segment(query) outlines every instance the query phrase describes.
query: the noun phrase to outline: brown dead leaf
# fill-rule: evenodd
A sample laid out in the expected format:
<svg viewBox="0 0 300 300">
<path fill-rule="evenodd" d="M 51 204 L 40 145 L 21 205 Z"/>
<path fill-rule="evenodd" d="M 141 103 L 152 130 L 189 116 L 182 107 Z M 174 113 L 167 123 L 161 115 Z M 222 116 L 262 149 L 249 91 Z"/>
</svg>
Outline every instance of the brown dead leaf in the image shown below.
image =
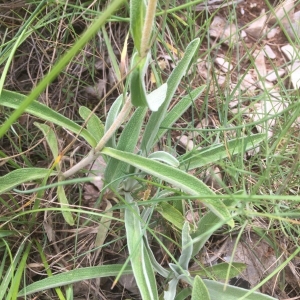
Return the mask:
<svg viewBox="0 0 300 300">
<path fill-rule="evenodd" d="M 238 241 L 236 249 L 235 250 L 235 245 L 238 239 L 234 238 L 227 243 L 226 255 L 225 260 L 228 262 L 232 261 L 236 262 L 240 262 L 246 264 L 247 268 L 241 273 L 241 277 L 246 280 L 251 284 L 251 288 L 255 287 L 258 284 L 266 277 L 275 270 L 275 268 L 281 263 L 281 259 L 276 257 L 273 249 L 270 245 L 257 235 L 253 233 L 249 234 L 243 234 L 243 235 L 240 241 Z M 276 277 L 272 279 L 263 286 L 263 289 L 272 292 L 274 287 L 276 283 Z"/>
</svg>

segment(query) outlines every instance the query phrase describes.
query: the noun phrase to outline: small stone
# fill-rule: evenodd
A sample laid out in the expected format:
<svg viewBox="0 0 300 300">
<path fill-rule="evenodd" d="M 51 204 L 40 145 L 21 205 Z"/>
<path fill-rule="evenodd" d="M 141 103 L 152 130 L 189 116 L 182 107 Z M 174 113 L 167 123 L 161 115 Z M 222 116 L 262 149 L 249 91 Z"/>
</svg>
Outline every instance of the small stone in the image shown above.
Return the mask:
<svg viewBox="0 0 300 300">
<path fill-rule="evenodd" d="M 274 71 L 269 72 L 266 77 L 266 81 L 267 80 L 271 82 L 273 82 L 277 80 L 285 74 L 285 70 L 281 69 L 278 69 L 276 72 Z"/>
<path fill-rule="evenodd" d="M 231 71 L 233 67 L 230 63 L 223 58 L 221 57 L 217 57 L 215 60 L 215 61 L 222 71 L 226 73 L 229 71 Z"/>
<path fill-rule="evenodd" d="M 273 51 L 269 45 L 265 45 L 263 49 L 264 53 L 265 56 L 271 59 L 275 59 L 276 57 L 276 55 Z"/>
<path fill-rule="evenodd" d="M 280 31 L 280 28 L 279 27 L 275 27 L 275 28 L 270 29 L 267 34 L 267 39 L 271 39 L 275 37 Z"/>
<path fill-rule="evenodd" d="M 265 24 L 267 20 L 267 15 L 265 14 L 265 10 L 263 9 L 260 16 L 253 22 L 247 27 L 249 28 L 245 29 L 246 33 L 255 38 L 261 38 L 266 32 L 266 28 Z"/>
</svg>

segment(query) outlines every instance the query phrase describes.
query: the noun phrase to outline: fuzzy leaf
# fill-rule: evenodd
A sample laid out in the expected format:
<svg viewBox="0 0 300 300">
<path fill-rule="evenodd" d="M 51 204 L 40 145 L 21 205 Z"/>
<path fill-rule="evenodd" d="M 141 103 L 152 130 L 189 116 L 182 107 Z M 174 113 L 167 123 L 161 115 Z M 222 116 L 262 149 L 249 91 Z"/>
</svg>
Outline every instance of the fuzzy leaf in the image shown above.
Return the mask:
<svg viewBox="0 0 300 300">
<path fill-rule="evenodd" d="M 190 223 L 186 222 L 185 223 L 182 230 L 182 251 L 180 257 L 178 261 L 179 265 L 181 266 L 183 270 L 188 270 L 188 265 L 190 261 L 193 249 L 193 246 L 192 239 L 189 232 L 190 231 L 189 224 Z"/>
<path fill-rule="evenodd" d="M 77 268 L 73 270 L 66 272 L 60 273 L 33 283 L 27 286 L 19 292 L 18 296 L 21 297 L 30 295 L 41 291 L 45 291 L 52 288 L 63 286 L 70 284 L 75 283 L 82 281 L 96 278 L 100 278 L 112 276 L 117 276 L 123 268 L 123 274 L 132 274 L 132 269 L 128 266 L 124 268 L 123 264 L 115 264 L 113 265 L 104 265 L 95 267 Z"/>
<path fill-rule="evenodd" d="M 96 146 L 95 139 L 91 135 L 86 129 L 82 129 L 79 125 L 43 104 L 36 101 L 33 101 L 24 111 L 28 113 L 40 118 L 40 119 L 51 122 L 54 124 L 61 126 L 71 131 L 76 134 L 80 134 L 91 146 Z M 17 93 L 5 90 L 3 90 L 0 99 L 0 105 L 8 107 L 15 109 L 19 108 L 20 106 L 26 98 L 24 95 Z"/>
<path fill-rule="evenodd" d="M 147 105 L 151 111 L 158 111 L 158 110 L 163 103 L 166 98 L 167 88 L 167 83 L 164 83 L 156 89 L 146 96 Z"/>
<path fill-rule="evenodd" d="M 111 107 L 107 115 L 106 121 L 105 124 L 105 132 L 107 132 L 110 127 L 111 127 L 118 115 L 121 109 L 123 101 L 123 95 L 120 95 L 114 102 Z M 110 147 L 116 148 L 116 141 L 115 134 L 113 134 L 111 138 L 106 144 L 109 148 Z"/>
<path fill-rule="evenodd" d="M 67 223 L 71 226 L 75 225 L 74 224 L 74 220 L 72 214 L 68 209 L 69 207 L 69 203 L 67 198 L 65 194 L 64 187 L 62 186 L 58 186 L 57 189 L 57 195 L 62 208 L 64 209 L 62 212 L 64 218 Z"/>
<path fill-rule="evenodd" d="M 137 142 L 140 136 L 141 128 L 144 118 L 148 108 L 140 107 L 135 112 L 123 130 L 121 136 L 119 137 L 119 141 L 116 147 L 118 150 L 122 150 L 128 152 L 134 152 Z M 105 171 L 104 177 L 106 183 L 110 183 L 110 189 L 116 189 L 120 181 L 119 178 L 125 175 L 126 169 L 128 164 L 116 159 L 110 159 Z"/>
<path fill-rule="evenodd" d="M 0 194 L 12 189 L 13 188 L 23 183 L 40 179 L 44 179 L 46 175 L 51 176 L 55 175 L 57 173 L 53 172 L 52 172 L 48 175 L 49 171 L 49 169 L 43 168 L 23 168 L 25 169 L 20 169 L 12 171 L 9 173 L 5 175 L 0 177 Z"/>
<path fill-rule="evenodd" d="M 249 292 L 249 290 L 233 286 L 223 284 L 215 281 L 204 279 L 203 280 L 204 283 L 208 289 L 211 299 L 212 300 L 231 300 L 242 299 L 244 295 Z M 249 295 L 245 298 L 244 299 L 251 300 L 275 300 L 277 299 L 270 296 L 255 292 L 254 292 L 250 295 Z"/>
<path fill-rule="evenodd" d="M 104 126 L 103 124 L 96 114 L 94 113 L 89 109 L 87 107 L 81 106 L 79 109 L 79 113 L 82 118 L 86 121 L 89 117 L 89 119 L 87 123 L 87 129 L 89 132 L 95 139 L 97 143 L 100 141 L 104 134 Z"/>
<path fill-rule="evenodd" d="M 158 133 L 155 138 L 154 143 L 155 143 L 165 134 L 168 129 L 168 127 L 171 127 L 186 111 L 203 92 L 205 90 L 206 86 L 200 86 L 192 91 L 187 95 L 185 96 L 180 100 L 178 102 L 166 115 L 161 124 L 161 129 L 159 129 Z"/>
<path fill-rule="evenodd" d="M 194 280 L 192 293 L 192 297 L 191 300 L 209 300 L 211 299 L 209 295 L 207 287 L 205 285 L 202 280 L 199 276 L 196 276 Z"/>
<path fill-rule="evenodd" d="M 184 216 L 173 206 L 166 202 L 161 202 L 157 207 L 157 211 L 168 221 L 173 225 L 179 229 L 182 230 L 185 220 Z"/>
<path fill-rule="evenodd" d="M 177 169 L 141 156 L 134 154 L 125 152 L 110 148 L 104 148 L 102 151 L 103 154 L 110 156 L 125 162 L 147 173 L 157 177 L 171 184 L 176 186 L 181 189 L 185 192 L 192 195 L 204 197 L 206 196 L 215 196 L 215 193 L 201 181 L 195 177 L 183 171 Z M 203 202 L 211 211 L 224 221 L 225 221 L 232 227 L 234 226 L 234 222 L 227 208 L 220 199 L 215 199 L 211 200 L 209 197 L 207 197 Z"/>
<path fill-rule="evenodd" d="M 232 278 L 238 276 L 244 271 L 247 266 L 243 263 L 230 263 L 232 264 L 224 263 L 220 263 L 215 265 L 203 268 L 202 265 L 200 270 L 190 271 L 191 275 L 199 275 L 199 276 L 208 278 L 216 280 L 226 280 L 226 278 Z M 230 266 L 230 272 L 228 275 L 228 269 Z"/>
<path fill-rule="evenodd" d="M 225 144 L 219 144 L 198 150 L 192 151 L 182 156 L 182 157 L 180 162 L 183 170 L 187 168 L 189 170 L 201 167 L 208 164 L 216 162 L 224 158 L 228 157 L 229 154 L 233 155 L 247 151 L 256 147 L 266 138 L 266 134 L 257 134 L 238 138 L 228 141 L 225 146 Z"/>
<path fill-rule="evenodd" d="M 45 124 L 41 124 L 36 122 L 33 124 L 38 127 L 43 133 L 45 137 L 51 151 L 54 159 L 58 156 L 58 145 L 56 136 L 54 132 L 51 127 Z"/>
<path fill-rule="evenodd" d="M 144 233 L 141 224 L 141 219 L 138 206 L 134 202 L 133 205 L 129 205 L 125 210 L 125 218 L 124 216 L 126 230 L 127 242 L 128 252 L 129 250 L 131 264 L 134 276 L 140 291 L 142 299 L 158 299 L 158 294 L 157 290 L 155 277 L 153 268 L 148 253 L 144 244 L 143 237 Z M 133 200 L 130 194 L 126 192 L 125 199 L 128 203 L 132 204 Z"/>
<path fill-rule="evenodd" d="M 178 167 L 179 166 L 179 162 L 175 157 L 168 153 L 164 151 L 157 151 L 152 153 L 147 157 L 149 158 L 163 162 L 169 165 L 174 167 Z"/>
<path fill-rule="evenodd" d="M 144 24 L 146 9 L 145 1 L 143 0 L 131 0 L 130 3 L 130 26 L 132 37 L 133 38 L 135 47 L 138 51 L 140 53 L 141 48 L 142 32 Z"/>
<path fill-rule="evenodd" d="M 153 112 L 150 117 L 144 132 L 142 142 L 141 148 L 144 153 L 148 153 L 151 149 L 154 141 L 156 137 L 162 122 L 166 116 L 167 110 L 172 99 L 183 76 L 185 75 L 192 60 L 197 51 L 200 44 L 200 40 L 201 39 L 197 38 L 190 43 L 186 48 L 184 56 L 172 72 L 167 81 L 167 92 L 165 100 L 157 112 Z"/>
<path fill-rule="evenodd" d="M 131 67 L 133 70 L 131 74 L 130 81 L 130 83 L 131 101 L 133 105 L 138 107 L 141 106 L 147 106 L 147 98 L 145 85 L 144 81 L 144 77 L 146 73 L 149 64 L 150 58 L 150 51 L 148 54 L 145 58 L 140 58 L 137 52 L 132 57 Z"/>
</svg>

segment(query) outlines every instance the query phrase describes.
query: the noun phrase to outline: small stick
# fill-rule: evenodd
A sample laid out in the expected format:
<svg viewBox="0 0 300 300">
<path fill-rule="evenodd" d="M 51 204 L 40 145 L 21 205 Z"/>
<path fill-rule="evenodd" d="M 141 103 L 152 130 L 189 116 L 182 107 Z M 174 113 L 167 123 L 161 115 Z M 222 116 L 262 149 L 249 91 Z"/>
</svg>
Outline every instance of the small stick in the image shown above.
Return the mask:
<svg viewBox="0 0 300 300">
<path fill-rule="evenodd" d="M 99 142 L 95 148 L 90 151 L 88 155 L 71 168 L 63 173 L 62 175 L 65 179 L 73 175 L 94 161 L 97 157 L 101 155 L 100 151 L 102 150 L 107 142 L 119 127 L 121 126 L 125 119 L 128 115 L 132 107 L 131 100 L 130 96 L 128 96 L 120 112 L 112 125 L 104 135 Z"/>
</svg>

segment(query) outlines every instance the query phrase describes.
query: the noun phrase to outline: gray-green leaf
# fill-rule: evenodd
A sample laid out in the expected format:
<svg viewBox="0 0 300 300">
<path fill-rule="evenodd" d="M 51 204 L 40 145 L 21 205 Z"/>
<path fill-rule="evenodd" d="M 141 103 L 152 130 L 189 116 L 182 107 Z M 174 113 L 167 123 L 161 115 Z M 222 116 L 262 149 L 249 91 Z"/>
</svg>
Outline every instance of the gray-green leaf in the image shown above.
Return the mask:
<svg viewBox="0 0 300 300">
<path fill-rule="evenodd" d="M 234 226 L 234 222 L 227 208 L 220 199 L 210 199 L 211 196 L 215 196 L 215 193 L 201 181 L 195 177 L 187 173 L 177 169 L 147 158 L 145 158 L 135 154 L 125 152 L 110 148 L 104 148 L 102 151 L 103 154 L 116 158 L 142 170 L 147 173 L 157 177 L 176 186 L 181 189 L 185 192 L 192 195 L 199 196 L 204 199 L 205 195 L 208 197 L 204 200 L 202 200 L 204 205 L 206 205 L 211 211 L 228 224 L 232 227 Z"/>
</svg>

